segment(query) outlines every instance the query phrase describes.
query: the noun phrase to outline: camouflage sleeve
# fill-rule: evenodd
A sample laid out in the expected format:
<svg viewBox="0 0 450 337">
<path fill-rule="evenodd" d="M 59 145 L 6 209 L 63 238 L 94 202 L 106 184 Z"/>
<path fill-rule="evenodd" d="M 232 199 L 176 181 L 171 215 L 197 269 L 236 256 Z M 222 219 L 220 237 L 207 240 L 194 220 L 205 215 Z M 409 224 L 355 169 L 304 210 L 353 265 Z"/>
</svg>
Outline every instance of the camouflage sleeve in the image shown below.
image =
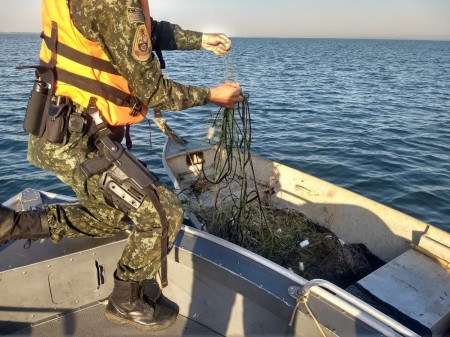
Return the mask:
<svg viewBox="0 0 450 337">
<path fill-rule="evenodd" d="M 100 44 L 114 66 L 128 81 L 133 93 L 147 106 L 164 110 L 175 111 L 206 104 L 210 97 L 210 90 L 205 87 L 197 87 L 181 84 L 168 79 L 162 74 L 159 63 L 152 53 L 145 52 L 141 53 L 137 47 L 143 33 L 145 34 L 143 18 L 139 13 L 141 6 L 140 0 L 74 0 L 70 1 L 72 18 L 75 25 L 85 37 Z M 182 32 L 175 26 L 173 30 L 172 46 L 188 48 L 194 45 L 198 45 L 198 34 L 192 34 L 186 31 Z"/>
<path fill-rule="evenodd" d="M 158 26 L 157 35 L 162 50 L 196 50 L 201 49 L 202 33 L 193 31 L 185 30 L 181 29 L 181 27 L 170 23 L 165 21 L 160 21 L 162 22 L 157 22 Z"/>
</svg>

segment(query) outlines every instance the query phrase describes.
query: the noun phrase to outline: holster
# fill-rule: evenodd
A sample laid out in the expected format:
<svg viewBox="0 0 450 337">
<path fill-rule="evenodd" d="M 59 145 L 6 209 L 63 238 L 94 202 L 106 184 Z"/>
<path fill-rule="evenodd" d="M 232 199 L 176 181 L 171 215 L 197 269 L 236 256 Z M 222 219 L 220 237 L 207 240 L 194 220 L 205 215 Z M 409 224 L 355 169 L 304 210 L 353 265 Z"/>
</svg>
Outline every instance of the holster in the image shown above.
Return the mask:
<svg viewBox="0 0 450 337">
<path fill-rule="evenodd" d="M 99 183 L 100 188 L 108 199 L 110 201 L 121 210 L 125 212 L 137 210 L 142 203 L 149 189 L 153 190 L 161 184 L 158 178 L 154 175 L 139 161 L 132 155 L 120 144 L 110 139 L 108 135 L 104 134 L 95 141 L 96 147 L 102 151 L 103 155 L 95 158 L 89 159 L 80 164 L 81 169 L 87 179 L 96 174 L 103 173 Z"/>
<path fill-rule="evenodd" d="M 99 182 L 99 187 L 104 193 L 106 200 L 110 201 L 118 208 L 127 213 L 131 211 L 136 211 L 141 205 L 145 198 L 149 198 L 160 218 L 162 228 L 161 243 L 161 281 L 163 287 L 167 285 L 167 271 L 168 233 L 169 225 L 166 213 L 155 189 L 162 184 L 157 177 L 153 174 L 140 162 L 132 155 L 119 143 L 114 141 L 110 138 L 111 132 L 101 118 L 95 104 L 95 99 L 91 99 L 87 112 L 91 126 L 91 132 L 95 140 L 94 142 L 97 148 L 103 152 L 103 155 L 95 158 L 89 159 L 80 164 L 80 168 L 88 180 L 91 176 L 104 172 Z"/>
</svg>

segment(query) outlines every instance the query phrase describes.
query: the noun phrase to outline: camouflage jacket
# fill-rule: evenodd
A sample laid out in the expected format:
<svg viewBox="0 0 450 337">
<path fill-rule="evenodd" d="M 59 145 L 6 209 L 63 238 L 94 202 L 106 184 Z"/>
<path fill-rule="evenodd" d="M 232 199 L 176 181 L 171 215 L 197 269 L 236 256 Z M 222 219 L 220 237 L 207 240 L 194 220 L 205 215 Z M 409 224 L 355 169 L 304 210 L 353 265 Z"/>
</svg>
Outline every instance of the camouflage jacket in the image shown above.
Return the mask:
<svg viewBox="0 0 450 337">
<path fill-rule="evenodd" d="M 149 107 L 174 111 L 205 104 L 210 100 L 210 89 L 202 87 L 195 87 L 178 83 L 167 78 L 162 74 L 158 60 L 153 54 L 145 61 L 136 60 L 132 55 L 133 42 L 138 24 L 129 20 L 128 8 L 141 8 L 141 0 L 69 0 L 73 23 L 85 37 L 100 44 L 114 66 L 128 81 L 133 93 L 145 104 Z M 179 27 L 168 22 L 158 22 L 158 33 L 159 43 L 162 50 L 192 50 L 201 48 L 202 33 L 184 30 Z"/>
</svg>

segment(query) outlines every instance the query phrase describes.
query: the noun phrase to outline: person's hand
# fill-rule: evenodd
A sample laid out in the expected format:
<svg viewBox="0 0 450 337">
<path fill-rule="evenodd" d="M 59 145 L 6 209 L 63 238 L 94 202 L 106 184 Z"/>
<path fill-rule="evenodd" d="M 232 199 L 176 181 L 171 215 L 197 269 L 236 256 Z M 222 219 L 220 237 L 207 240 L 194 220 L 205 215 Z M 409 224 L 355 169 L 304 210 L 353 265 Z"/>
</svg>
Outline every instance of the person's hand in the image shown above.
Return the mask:
<svg viewBox="0 0 450 337">
<path fill-rule="evenodd" d="M 216 56 L 220 56 L 226 53 L 230 50 L 232 42 L 225 34 L 221 34 L 203 33 L 201 47 L 209 51 L 213 52 Z"/>
<path fill-rule="evenodd" d="M 241 88 L 239 84 L 235 82 L 225 82 L 216 87 L 210 89 L 211 91 L 210 102 L 226 108 L 233 108 L 235 104 L 241 102 L 245 99 L 241 94 Z"/>
</svg>

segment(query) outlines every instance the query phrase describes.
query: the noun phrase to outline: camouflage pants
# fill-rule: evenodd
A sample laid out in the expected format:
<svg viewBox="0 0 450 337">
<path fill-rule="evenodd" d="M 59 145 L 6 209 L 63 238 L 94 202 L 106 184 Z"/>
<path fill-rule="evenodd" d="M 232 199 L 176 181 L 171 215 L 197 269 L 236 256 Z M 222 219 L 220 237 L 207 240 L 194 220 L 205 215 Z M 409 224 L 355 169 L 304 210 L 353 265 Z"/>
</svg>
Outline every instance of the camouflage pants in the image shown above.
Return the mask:
<svg viewBox="0 0 450 337">
<path fill-rule="evenodd" d="M 129 224 L 126 220 L 130 219 L 135 225 L 129 237 L 117 267 L 117 276 L 121 279 L 127 281 L 141 281 L 153 278 L 160 268 L 161 260 L 161 243 L 162 227 L 160 219 L 153 204 L 146 198 L 138 210 L 126 214 L 106 203 L 103 194 L 97 185 L 101 175 L 95 175 L 87 181 L 78 167 L 85 159 L 94 157 L 96 153 L 88 144 L 89 137 L 72 134 L 69 142 L 64 146 L 55 145 L 42 138 L 37 138 L 30 135 L 28 147 L 28 159 L 33 165 L 52 172 L 62 181 L 71 186 L 78 198 L 78 202 L 74 204 L 51 205 L 46 207 L 50 228 L 51 239 L 56 243 L 64 237 L 76 238 L 81 237 L 109 237 L 129 229 Z M 182 220 L 182 209 L 177 196 L 170 191 L 163 183 L 156 191 L 162 205 L 166 213 L 169 224 L 169 242 L 173 242 L 180 228 Z"/>
</svg>

